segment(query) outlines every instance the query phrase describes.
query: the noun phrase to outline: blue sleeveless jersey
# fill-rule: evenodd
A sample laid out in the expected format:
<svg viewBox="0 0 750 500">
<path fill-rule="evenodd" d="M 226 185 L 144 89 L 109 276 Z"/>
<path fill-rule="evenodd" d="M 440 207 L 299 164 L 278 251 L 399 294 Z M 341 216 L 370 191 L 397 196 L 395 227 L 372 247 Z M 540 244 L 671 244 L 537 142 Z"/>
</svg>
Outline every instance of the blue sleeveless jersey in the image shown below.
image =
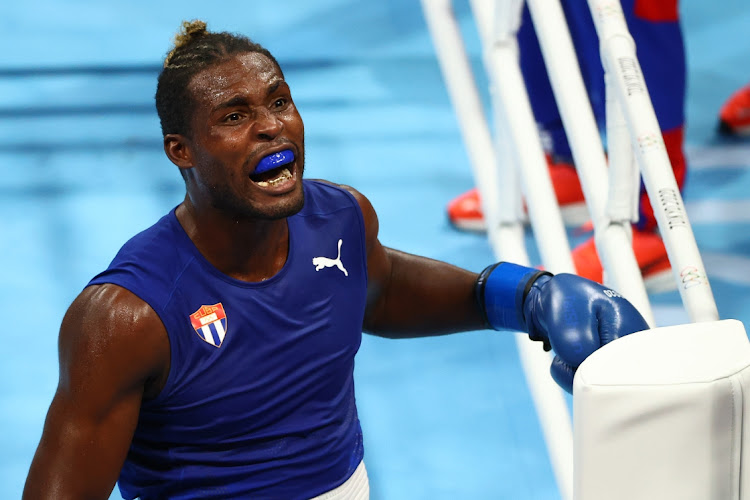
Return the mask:
<svg viewBox="0 0 750 500">
<path fill-rule="evenodd" d="M 148 499 L 309 498 L 338 486 L 350 476 L 363 457 L 362 435 L 355 405 L 353 377 L 354 358 L 361 341 L 366 292 L 366 257 L 363 218 L 356 200 L 344 189 L 313 181 L 304 181 L 305 203 L 301 212 L 289 218 L 289 250 L 287 262 L 277 275 L 257 284 L 236 280 L 221 273 L 202 256 L 179 224 L 174 210 L 124 245 L 108 269 L 93 279 L 90 284 L 112 283 L 126 288 L 148 303 L 160 317 L 170 338 L 171 364 L 167 383 L 157 398 L 143 402 L 134 437 L 118 482 L 123 497 Z"/>
</svg>

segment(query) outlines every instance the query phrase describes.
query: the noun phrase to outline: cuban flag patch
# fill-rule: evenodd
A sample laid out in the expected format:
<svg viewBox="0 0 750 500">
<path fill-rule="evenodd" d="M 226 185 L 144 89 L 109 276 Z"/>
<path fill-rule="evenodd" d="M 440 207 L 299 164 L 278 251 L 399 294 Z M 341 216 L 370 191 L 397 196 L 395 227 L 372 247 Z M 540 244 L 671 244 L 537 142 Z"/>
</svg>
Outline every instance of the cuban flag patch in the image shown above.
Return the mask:
<svg viewBox="0 0 750 500">
<path fill-rule="evenodd" d="M 203 305 L 195 312 L 190 315 L 190 320 L 193 327 L 199 337 L 207 343 L 216 347 L 220 347 L 225 337 L 227 329 L 227 318 L 222 304 L 218 303 L 213 305 Z"/>
</svg>

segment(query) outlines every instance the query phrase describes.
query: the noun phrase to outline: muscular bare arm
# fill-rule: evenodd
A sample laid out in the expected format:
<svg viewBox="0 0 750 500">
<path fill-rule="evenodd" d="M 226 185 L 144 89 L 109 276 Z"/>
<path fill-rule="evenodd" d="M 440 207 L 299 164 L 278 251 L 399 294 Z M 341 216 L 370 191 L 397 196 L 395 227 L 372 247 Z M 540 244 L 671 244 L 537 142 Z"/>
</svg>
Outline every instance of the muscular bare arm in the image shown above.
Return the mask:
<svg viewBox="0 0 750 500">
<path fill-rule="evenodd" d="M 474 288 L 477 274 L 443 262 L 402 252 L 383 246 L 378 239 L 379 226 L 376 213 L 369 200 L 356 190 L 347 187 L 360 204 L 365 222 L 368 270 L 368 304 L 363 328 L 369 333 L 390 338 L 404 338 L 439 335 L 485 328 L 474 297 Z"/>
<path fill-rule="evenodd" d="M 23 495 L 23 499 L 106 499 L 111 493 L 127 453 L 137 422 L 142 399 L 154 395 L 164 382 L 169 366 L 169 345 L 166 332 L 156 313 L 144 302 L 128 291 L 115 285 L 98 285 L 86 288 L 73 303 L 63 319 L 59 340 L 60 376 L 58 387 L 48 412 L 41 440 L 31 465 Z"/>
</svg>

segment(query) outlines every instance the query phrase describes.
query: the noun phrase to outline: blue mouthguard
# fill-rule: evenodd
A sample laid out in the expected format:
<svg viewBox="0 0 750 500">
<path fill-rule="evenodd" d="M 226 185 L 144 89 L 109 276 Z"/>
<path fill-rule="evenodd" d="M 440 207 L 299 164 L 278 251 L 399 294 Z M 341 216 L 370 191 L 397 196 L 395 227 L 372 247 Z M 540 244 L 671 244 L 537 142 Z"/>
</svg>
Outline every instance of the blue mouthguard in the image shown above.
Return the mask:
<svg viewBox="0 0 750 500">
<path fill-rule="evenodd" d="M 294 153 L 290 150 L 283 150 L 265 157 L 261 159 L 253 173 L 258 174 L 271 170 L 285 164 L 290 163 L 295 159 Z"/>
</svg>

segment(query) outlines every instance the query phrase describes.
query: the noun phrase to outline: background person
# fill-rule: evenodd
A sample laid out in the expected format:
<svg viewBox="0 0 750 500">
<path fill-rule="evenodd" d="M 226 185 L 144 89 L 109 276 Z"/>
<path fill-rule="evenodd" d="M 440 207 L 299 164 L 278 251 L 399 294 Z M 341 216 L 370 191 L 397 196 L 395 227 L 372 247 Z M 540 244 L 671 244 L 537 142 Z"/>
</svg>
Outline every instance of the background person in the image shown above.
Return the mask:
<svg viewBox="0 0 750 500">
<path fill-rule="evenodd" d="M 682 189 L 686 175 L 684 139 L 686 80 L 686 61 L 677 0 L 622 0 L 622 6 L 659 124 L 661 128 L 664 142 L 678 186 Z M 525 4 L 521 24 L 517 35 L 521 66 L 534 115 L 549 144 L 548 158 L 551 180 L 566 223 L 576 228 L 588 220 L 583 193 L 573 162 L 572 154 L 555 100 L 529 11 Z M 605 119 L 605 92 L 599 42 L 587 2 L 562 0 L 562 5 L 595 116 L 603 128 Z M 639 207 L 640 218 L 633 231 L 633 249 L 647 285 L 655 281 L 671 283 L 671 269 L 664 245 L 658 233 L 652 207 L 642 185 Z M 478 191 L 473 189 L 452 200 L 446 208 L 451 224 L 460 229 L 485 229 Z M 573 249 L 572 257 L 578 274 L 598 282 L 602 282 L 602 267 L 592 237 Z"/>
</svg>

